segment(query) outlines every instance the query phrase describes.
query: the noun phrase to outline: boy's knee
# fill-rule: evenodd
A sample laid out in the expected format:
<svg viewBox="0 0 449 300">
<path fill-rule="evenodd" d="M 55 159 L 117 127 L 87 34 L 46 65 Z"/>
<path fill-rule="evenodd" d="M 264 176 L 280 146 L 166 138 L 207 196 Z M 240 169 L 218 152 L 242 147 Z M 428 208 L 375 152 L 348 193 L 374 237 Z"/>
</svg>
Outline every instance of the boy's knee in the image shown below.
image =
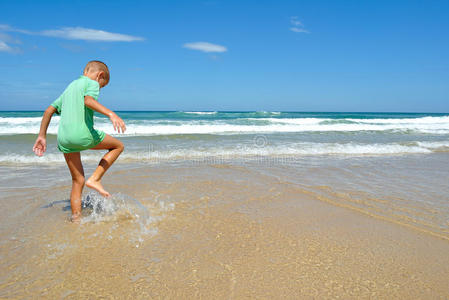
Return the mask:
<svg viewBox="0 0 449 300">
<path fill-rule="evenodd" d="M 73 182 L 79 185 L 84 186 L 85 182 L 85 177 L 83 176 L 78 176 L 74 178 L 72 178 L 72 180 Z"/>
<path fill-rule="evenodd" d="M 124 146 L 124 145 L 121 141 L 118 148 L 118 150 L 121 152 L 123 152 L 125 147 Z"/>
</svg>

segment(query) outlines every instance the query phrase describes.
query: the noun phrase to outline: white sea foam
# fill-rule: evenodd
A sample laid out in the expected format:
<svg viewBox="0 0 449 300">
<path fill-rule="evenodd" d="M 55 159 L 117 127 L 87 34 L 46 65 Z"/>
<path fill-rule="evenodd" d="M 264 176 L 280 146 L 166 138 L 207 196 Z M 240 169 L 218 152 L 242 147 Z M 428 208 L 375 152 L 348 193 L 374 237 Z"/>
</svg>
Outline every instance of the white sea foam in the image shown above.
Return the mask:
<svg viewBox="0 0 449 300">
<path fill-rule="evenodd" d="M 396 118 L 374 119 L 353 119 L 349 118 L 345 120 L 356 122 L 358 123 L 379 124 L 448 124 L 449 122 L 449 116 L 444 116 L 438 117 L 426 116 L 428 117 L 414 118 Z"/>
<path fill-rule="evenodd" d="M 185 112 L 183 113 L 190 114 L 206 115 L 212 115 L 218 113 L 215 111 L 210 112 L 198 111 L 192 111 L 190 112 Z"/>
<path fill-rule="evenodd" d="M 127 120 L 127 130 L 125 135 L 162 135 L 185 134 L 236 134 L 290 132 L 342 132 L 375 131 L 414 132 L 436 134 L 449 134 L 449 116 L 436 117 L 409 118 L 395 119 L 341 119 L 319 118 L 252 118 L 224 120 L 170 120 L 164 119 L 160 120 Z M 38 134 L 41 118 L 37 117 L 21 118 L 5 117 L 0 119 L 0 135 L 29 134 Z M 109 134 L 114 134 L 113 127 L 106 118 L 95 118 L 96 128 L 104 131 Z M 54 117 L 48 129 L 48 134 L 56 134 L 59 117 Z M 210 112 L 197 112 L 201 114 Z"/>
<path fill-rule="evenodd" d="M 318 155 L 384 155 L 426 153 L 449 151 L 449 141 L 441 141 L 439 142 L 423 142 L 389 143 L 385 144 L 379 143 L 366 144 L 356 143 L 315 143 L 309 142 L 293 143 L 286 145 L 278 145 L 259 147 L 252 145 L 242 145 L 234 147 L 227 146 L 219 147 L 178 149 L 157 150 L 149 151 L 126 151 L 120 156 L 119 163 L 124 162 L 150 162 L 154 163 L 175 160 L 187 160 L 209 158 L 229 159 L 238 158 L 248 158 L 285 156 L 293 158 L 298 157 Z M 32 164 L 41 164 L 64 163 L 64 158 L 62 154 L 58 153 L 46 153 L 43 157 L 38 157 L 31 153 L 26 155 L 18 154 L 7 154 L 0 154 L 0 164 L 17 164 L 21 165 Z M 98 152 L 84 152 L 82 158 L 83 161 L 96 163 L 102 158 L 102 153 Z"/>
<path fill-rule="evenodd" d="M 0 117 L 0 125 L 3 126 L 4 126 L 12 124 L 23 124 L 36 123 L 40 123 L 40 122 L 42 118 L 40 117 Z M 59 121 L 60 117 L 58 116 L 54 116 L 53 115 L 52 120 L 57 121 Z"/>
<path fill-rule="evenodd" d="M 248 120 L 252 120 L 255 121 L 259 120 L 268 121 L 275 124 L 285 124 L 304 125 L 310 125 L 319 124 L 325 121 L 330 121 L 335 119 L 325 118 L 248 118 Z"/>
<path fill-rule="evenodd" d="M 427 141 L 424 141 L 420 142 L 416 142 L 416 143 L 419 147 L 423 147 L 432 150 L 440 150 L 449 149 L 449 141 L 433 141 L 429 142 Z"/>
<path fill-rule="evenodd" d="M 415 123 L 403 124 L 399 123 L 393 124 L 320 124 L 320 122 L 315 120 L 296 120 L 290 123 L 284 120 L 266 125 L 245 125 L 227 124 L 223 122 L 215 121 L 208 123 L 199 125 L 197 121 L 193 122 L 184 121 L 183 125 L 161 124 L 158 122 L 150 122 L 139 124 L 128 124 L 126 133 L 123 135 L 162 135 L 185 134 L 236 134 L 259 133 L 294 132 L 346 132 L 369 131 L 389 131 L 406 132 L 410 131 L 417 132 L 435 134 L 449 134 L 449 123 Z M 29 134 L 38 134 L 40 125 L 38 122 L 30 122 L 29 124 L 21 123 L 4 125 L 0 127 L 0 135 Z M 101 122 L 97 122 L 96 128 L 104 131 L 109 134 L 114 134 L 113 128 L 109 123 Z M 49 134 L 57 134 L 57 126 L 56 122 L 52 122 L 48 129 Z"/>
</svg>

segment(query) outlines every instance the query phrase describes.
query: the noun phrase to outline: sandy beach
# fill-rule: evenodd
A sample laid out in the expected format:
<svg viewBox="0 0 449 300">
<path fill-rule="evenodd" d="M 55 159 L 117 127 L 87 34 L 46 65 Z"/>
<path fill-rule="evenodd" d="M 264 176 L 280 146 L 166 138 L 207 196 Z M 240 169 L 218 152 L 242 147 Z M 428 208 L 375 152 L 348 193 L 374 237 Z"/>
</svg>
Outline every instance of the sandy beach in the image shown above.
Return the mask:
<svg viewBox="0 0 449 300">
<path fill-rule="evenodd" d="M 376 298 L 434 299 L 447 297 L 449 293 L 449 240 L 411 227 L 368 215 L 357 209 L 332 204 L 279 176 L 266 175 L 270 167 L 256 164 L 249 166 L 236 164 L 138 165 L 115 169 L 104 182 L 114 195 L 112 211 L 106 202 L 92 193 L 86 195 L 94 204 L 84 210 L 84 222 L 78 226 L 68 222 L 69 201 L 56 195 L 68 195 L 70 187 L 68 179 L 57 187 L 51 184 L 40 189 L 24 187 L 12 194 L 13 185 L 9 185 L 9 196 L 2 199 L 5 209 L 1 211 L 2 226 L 0 294 L 1 298 L 29 298 L 36 297 L 70 299 L 89 298 L 199 298 L 212 299 L 273 298 L 343 298 L 347 299 Z M 62 179 L 68 176 L 63 170 L 51 167 L 42 171 Z M 23 203 L 18 210 L 17 201 Z"/>
</svg>

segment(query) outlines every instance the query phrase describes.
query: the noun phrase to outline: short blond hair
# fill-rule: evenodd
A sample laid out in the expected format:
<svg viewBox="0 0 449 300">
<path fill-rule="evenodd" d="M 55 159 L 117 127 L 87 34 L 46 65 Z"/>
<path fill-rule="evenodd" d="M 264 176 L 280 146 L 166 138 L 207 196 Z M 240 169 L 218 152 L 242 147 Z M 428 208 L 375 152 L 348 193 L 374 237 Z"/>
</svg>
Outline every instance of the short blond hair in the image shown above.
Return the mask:
<svg viewBox="0 0 449 300">
<path fill-rule="evenodd" d="M 91 60 L 93 61 L 89 61 L 84 69 L 84 74 L 88 73 L 91 71 L 102 71 L 104 72 L 106 81 L 109 82 L 110 76 L 109 70 L 106 64 L 103 62 L 96 60 Z"/>
</svg>

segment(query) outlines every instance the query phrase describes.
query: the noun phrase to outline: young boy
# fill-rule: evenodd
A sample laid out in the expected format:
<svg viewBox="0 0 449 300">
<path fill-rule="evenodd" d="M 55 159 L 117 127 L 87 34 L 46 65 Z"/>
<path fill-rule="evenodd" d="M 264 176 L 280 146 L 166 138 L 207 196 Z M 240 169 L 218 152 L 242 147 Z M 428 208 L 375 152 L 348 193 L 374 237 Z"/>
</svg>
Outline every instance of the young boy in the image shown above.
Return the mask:
<svg viewBox="0 0 449 300">
<path fill-rule="evenodd" d="M 41 157 L 46 150 L 46 132 L 53 114 L 60 114 L 60 118 L 57 138 L 59 150 L 63 153 L 72 177 L 71 204 L 73 222 L 79 222 L 81 214 L 81 196 L 84 184 L 106 197 L 111 196 L 103 187 L 101 183 L 102 176 L 118 157 L 124 149 L 123 143 L 117 139 L 106 134 L 102 131 L 93 128 L 93 110 L 109 117 L 115 130 L 123 133 L 126 129 L 125 124 L 120 117 L 97 101 L 100 89 L 107 85 L 109 81 L 109 71 L 107 65 L 100 61 L 90 61 L 85 67 L 83 75 L 69 84 L 63 93 L 44 112 L 38 137 L 33 147 L 35 154 Z M 84 172 L 79 152 L 86 149 L 101 150 L 105 149 L 110 151 L 104 155 L 95 171 L 89 179 L 85 181 Z"/>
</svg>

